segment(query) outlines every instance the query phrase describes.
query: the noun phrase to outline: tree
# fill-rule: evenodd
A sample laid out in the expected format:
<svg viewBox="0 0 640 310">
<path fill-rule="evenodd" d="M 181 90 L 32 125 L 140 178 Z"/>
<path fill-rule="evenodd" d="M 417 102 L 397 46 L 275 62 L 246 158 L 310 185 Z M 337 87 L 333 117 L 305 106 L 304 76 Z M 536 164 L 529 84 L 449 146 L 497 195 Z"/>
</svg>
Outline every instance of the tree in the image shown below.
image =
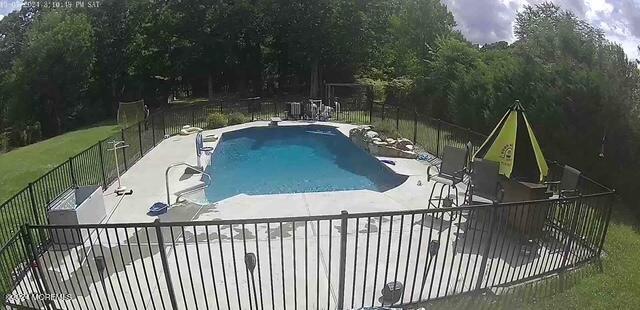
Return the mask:
<svg viewBox="0 0 640 310">
<path fill-rule="evenodd" d="M 14 95 L 9 103 L 10 114 L 13 121 L 31 122 L 38 121 L 42 124 L 43 132 L 48 136 L 62 133 L 83 110 L 88 108 L 88 103 L 85 98 L 95 54 L 92 28 L 87 15 L 65 11 L 52 11 L 38 19 L 26 35 L 26 43 L 24 49 L 12 67 L 7 85 L 6 90 Z"/>
<path fill-rule="evenodd" d="M 30 29 L 34 19 L 37 14 L 37 9 L 29 6 L 23 6 L 21 10 L 13 12 L 4 17 L 0 22 L 0 59 L 3 59 L 0 63 L 0 131 L 8 125 L 9 121 L 6 116 L 7 112 L 7 102 L 12 95 L 2 90 L 6 87 L 7 77 L 8 73 L 18 57 L 23 51 L 26 33 Z"/>
<path fill-rule="evenodd" d="M 393 74 L 397 76 L 407 76 L 416 77 L 424 74 L 423 70 L 426 66 L 427 62 L 433 58 L 433 54 L 437 49 L 436 43 L 439 38 L 453 35 L 453 28 L 456 24 L 452 14 L 439 0 L 405 0 L 399 2 L 396 13 L 392 18 L 391 24 L 392 40 L 388 42 L 390 51 L 389 56 L 390 61 L 389 66 L 394 70 Z"/>
<path fill-rule="evenodd" d="M 119 105 L 119 101 L 127 101 L 139 98 L 128 98 L 127 75 L 131 60 L 132 23 L 125 0 L 103 0 L 100 4 L 100 10 L 89 10 L 88 12 L 94 33 L 96 57 L 95 63 L 93 68 L 90 89 L 92 98 L 102 115 L 115 116 Z"/>
</svg>

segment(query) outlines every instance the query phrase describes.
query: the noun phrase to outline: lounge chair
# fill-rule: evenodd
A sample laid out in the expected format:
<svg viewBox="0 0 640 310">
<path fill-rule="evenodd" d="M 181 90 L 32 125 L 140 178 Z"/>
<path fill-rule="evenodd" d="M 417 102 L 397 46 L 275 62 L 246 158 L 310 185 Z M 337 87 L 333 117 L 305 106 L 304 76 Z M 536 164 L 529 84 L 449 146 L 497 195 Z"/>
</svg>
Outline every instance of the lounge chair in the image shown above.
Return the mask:
<svg viewBox="0 0 640 310">
<path fill-rule="evenodd" d="M 470 180 L 469 185 L 467 188 L 466 201 L 468 204 L 501 202 L 504 196 L 504 191 L 499 182 L 499 163 L 490 160 L 476 159 L 472 164 L 472 171 L 470 175 Z"/>
<path fill-rule="evenodd" d="M 186 126 L 183 126 L 179 134 L 182 135 L 190 135 L 194 133 L 199 133 L 203 131 L 203 129 L 198 127 L 193 127 L 189 125 L 184 125 Z"/>
<path fill-rule="evenodd" d="M 545 182 L 549 187 L 549 192 L 551 192 L 553 196 L 550 198 L 562 198 L 573 197 L 579 195 L 578 185 L 581 175 L 580 171 L 570 166 L 565 165 L 563 169 L 563 173 L 560 181 L 555 181 Z"/>
<path fill-rule="evenodd" d="M 288 119 L 292 119 L 295 120 L 300 119 L 302 111 L 300 102 L 288 102 L 287 105 Z"/>
<path fill-rule="evenodd" d="M 472 164 L 472 170 L 470 174 L 470 178 L 465 195 L 465 203 L 470 205 L 475 204 L 491 204 L 495 202 L 501 202 L 504 196 L 504 191 L 499 182 L 499 163 L 484 159 L 475 159 Z M 489 208 L 476 208 L 470 209 L 469 218 L 468 216 L 466 227 L 472 230 L 488 230 L 487 225 L 476 224 L 476 221 L 488 221 L 491 211 Z"/>
<path fill-rule="evenodd" d="M 443 151 L 442 161 L 439 168 L 430 165 L 427 170 L 427 181 L 433 181 L 437 184 L 433 185 L 429 198 L 428 204 L 428 208 L 439 208 L 443 206 L 444 200 L 451 197 L 452 187 L 455 194 L 455 198 L 449 201 L 452 206 L 459 206 L 458 199 L 458 184 L 463 182 L 466 169 L 467 155 L 467 150 L 446 146 Z M 440 185 L 439 196 L 434 196 L 434 194 L 438 185 Z M 432 175 L 431 170 L 436 168 L 437 174 Z M 446 194 L 445 198 L 443 195 L 446 187 Z M 448 207 L 447 202 L 444 207 Z"/>
</svg>

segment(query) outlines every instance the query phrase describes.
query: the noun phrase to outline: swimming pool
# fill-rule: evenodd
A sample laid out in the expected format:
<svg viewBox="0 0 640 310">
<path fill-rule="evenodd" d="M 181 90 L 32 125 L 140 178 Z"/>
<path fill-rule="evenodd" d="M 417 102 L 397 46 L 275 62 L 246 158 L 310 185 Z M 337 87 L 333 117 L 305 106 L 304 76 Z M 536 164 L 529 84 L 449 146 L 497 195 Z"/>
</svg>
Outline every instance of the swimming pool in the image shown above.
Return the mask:
<svg viewBox="0 0 640 310">
<path fill-rule="evenodd" d="M 240 194 L 252 195 L 357 190 L 364 189 L 384 192 L 403 183 L 407 177 L 395 173 L 375 158 L 354 144 L 334 127 L 317 125 L 306 125 L 302 126 L 254 127 L 224 133 L 212 156 L 211 164 L 205 169 L 212 177 L 212 181 L 205 191 L 207 201 L 214 202 Z"/>
</svg>

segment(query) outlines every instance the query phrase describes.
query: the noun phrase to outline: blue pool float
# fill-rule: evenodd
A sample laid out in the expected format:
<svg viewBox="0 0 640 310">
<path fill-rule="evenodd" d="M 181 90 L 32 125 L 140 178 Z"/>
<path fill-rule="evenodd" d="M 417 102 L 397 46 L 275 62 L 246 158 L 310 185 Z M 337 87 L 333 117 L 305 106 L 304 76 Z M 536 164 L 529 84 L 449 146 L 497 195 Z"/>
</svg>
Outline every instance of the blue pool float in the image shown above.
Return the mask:
<svg viewBox="0 0 640 310">
<path fill-rule="evenodd" d="M 428 161 L 432 158 L 427 154 L 420 154 L 417 159 L 423 161 Z"/>
<path fill-rule="evenodd" d="M 154 203 L 149 209 L 149 215 L 154 216 L 160 215 L 166 213 L 168 209 L 168 205 L 164 203 L 160 202 L 156 202 L 158 203 Z"/>
</svg>

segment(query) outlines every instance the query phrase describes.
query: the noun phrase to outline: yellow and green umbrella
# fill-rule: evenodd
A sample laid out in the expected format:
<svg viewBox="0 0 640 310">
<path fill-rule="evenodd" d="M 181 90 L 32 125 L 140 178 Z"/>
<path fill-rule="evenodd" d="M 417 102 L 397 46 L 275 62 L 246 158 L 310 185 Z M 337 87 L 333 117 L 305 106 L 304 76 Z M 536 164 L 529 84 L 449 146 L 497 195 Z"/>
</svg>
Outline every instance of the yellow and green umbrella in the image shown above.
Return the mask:
<svg viewBox="0 0 640 310">
<path fill-rule="evenodd" d="M 518 100 L 509 109 L 474 156 L 476 158 L 491 160 L 499 163 L 499 173 L 509 178 L 520 181 L 535 182 L 542 182 L 546 177 L 548 173 L 548 166 L 530 124 L 527 119 L 522 106 Z"/>
</svg>

